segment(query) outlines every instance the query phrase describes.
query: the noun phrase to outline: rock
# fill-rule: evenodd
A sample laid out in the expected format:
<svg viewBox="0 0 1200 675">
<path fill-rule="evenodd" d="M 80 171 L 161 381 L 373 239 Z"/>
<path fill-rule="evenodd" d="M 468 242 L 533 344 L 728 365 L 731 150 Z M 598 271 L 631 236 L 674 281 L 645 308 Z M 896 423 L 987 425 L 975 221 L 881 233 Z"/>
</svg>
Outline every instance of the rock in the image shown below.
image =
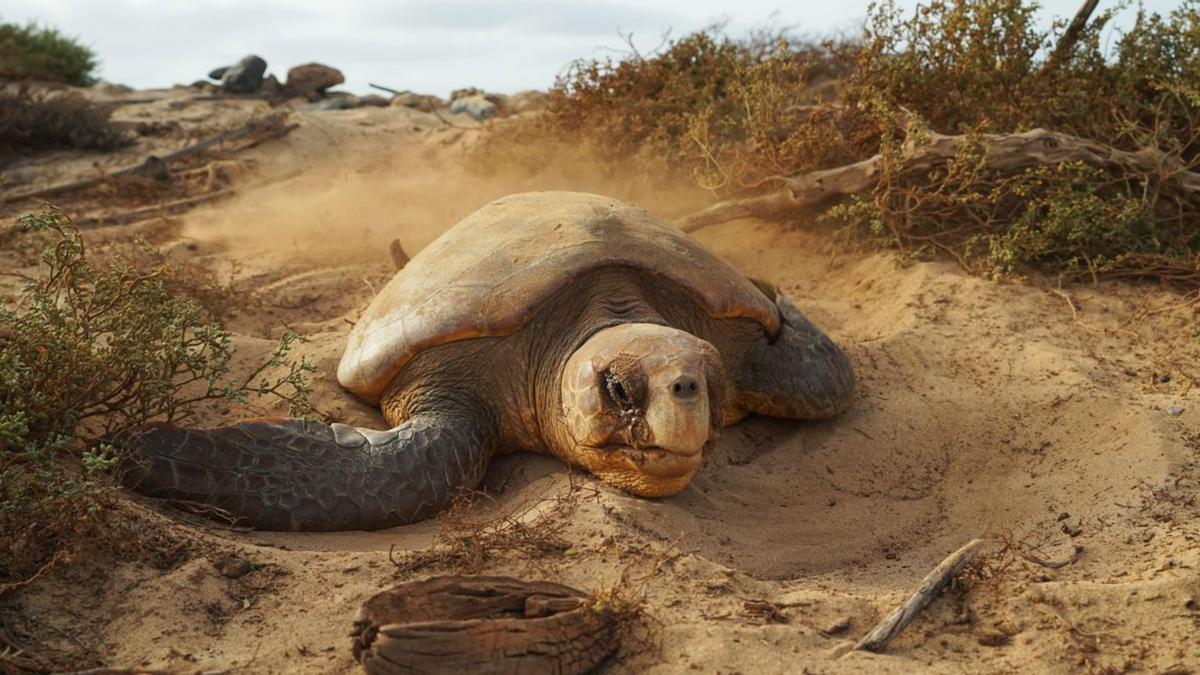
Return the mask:
<svg viewBox="0 0 1200 675">
<path fill-rule="evenodd" d="M 432 112 L 435 108 L 443 105 L 443 102 L 435 96 L 418 94 L 411 92 L 406 92 L 395 95 L 391 101 L 391 106 L 401 106 L 415 109 L 424 112 Z"/>
<path fill-rule="evenodd" d="M 344 83 L 344 76 L 340 70 L 318 63 L 309 63 L 293 67 L 288 70 L 286 83 L 284 87 L 289 96 L 323 97 L 329 87 Z"/>
<path fill-rule="evenodd" d="M 256 568 L 255 564 L 245 558 L 235 555 L 229 555 L 218 559 L 213 563 L 217 570 L 224 576 L 228 578 L 239 578 L 252 571 Z"/>
<path fill-rule="evenodd" d="M 283 86 L 273 74 L 263 80 L 259 87 L 258 92 L 269 95 L 279 94 L 283 90 Z"/>
<path fill-rule="evenodd" d="M 1182 415 L 1185 410 L 1182 406 L 1169 406 L 1166 411 L 1169 416 L 1173 417 L 1177 417 Z"/>
<path fill-rule="evenodd" d="M 243 94 L 255 93 L 261 84 L 267 67 L 266 61 L 255 55 L 248 55 L 232 66 L 228 67 L 223 73 L 221 79 L 221 87 L 225 92 Z"/>
<path fill-rule="evenodd" d="M 457 99 L 461 98 L 465 98 L 473 96 L 481 96 L 485 93 L 483 90 L 473 87 L 464 88 L 455 90 L 450 93 L 449 100 L 452 102 Z"/>
<path fill-rule="evenodd" d="M 213 70 L 209 72 L 208 77 L 210 79 L 220 81 L 229 68 L 229 66 L 223 66 Z"/>
<path fill-rule="evenodd" d="M 328 98 L 304 105 L 300 110 L 309 111 L 323 111 L 351 109 L 359 106 L 359 101 L 357 97 L 345 95 Z"/>
<path fill-rule="evenodd" d="M 480 94 L 454 99 L 450 106 L 450 112 L 458 114 L 463 113 L 467 114 L 475 119 L 480 121 L 495 117 L 498 113 L 497 105 Z"/>
<path fill-rule="evenodd" d="M 850 616 L 843 616 L 833 621 L 824 627 L 820 629 L 821 634 L 827 637 L 837 635 L 842 633 L 849 629 L 851 622 Z"/>
<path fill-rule="evenodd" d="M 197 90 L 204 93 L 210 94 L 216 91 L 216 87 L 210 82 L 206 80 L 197 80 L 190 85 L 190 88 Z"/>
<path fill-rule="evenodd" d="M 358 98 L 358 104 L 361 106 L 386 107 L 389 105 L 390 101 L 386 98 L 380 95 L 373 94 L 369 94 Z"/>
<path fill-rule="evenodd" d="M 545 92 L 533 90 L 527 90 L 516 93 L 509 98 L 509 109 L 511 114 L 519 114 L 529 112 L 534 112 L 543 110 L 547 107 L 549 98 Z"/>
<path fill-rule="evenodd" d="M 102 80 L 93 85 L 93 89 L 103 94 L 113 96 L 128 94 L 134 92 L 134 89 L 128 86 L 114 83 Z"/>
</svg>

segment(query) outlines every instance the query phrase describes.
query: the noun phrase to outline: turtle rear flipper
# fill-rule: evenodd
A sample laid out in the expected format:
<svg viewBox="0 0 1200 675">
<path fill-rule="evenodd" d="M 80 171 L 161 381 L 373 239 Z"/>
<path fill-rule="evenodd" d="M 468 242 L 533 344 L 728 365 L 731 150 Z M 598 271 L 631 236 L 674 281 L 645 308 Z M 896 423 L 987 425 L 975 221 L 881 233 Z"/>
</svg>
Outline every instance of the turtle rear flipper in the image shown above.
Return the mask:
<svg viewBox="0 0 1200 675">
<path fill-rule="evenodd" d="M 850 363 L 844 352 L 824 333 L 813 325 L 781 292 L 773 296 L 781 316 L 781 331 L 773 342 L 763 341 L 747 350 L 738 379 L 741 391 L 740 406 L 751 412 L 769 416 L 798 419 L 823 419 L 842 413 L 849 405 L 856 385 Z"/>
<path fill-rule="evenodd" d="M 150 496 L 213 505 L 228 512 L 240 524 L 263 530 L 320 531 L 381 528 L 420 521 L 449 506 L 458 490 L 474 488 L 482 478 L 495 443 L 496 430 L 466 410 L 419 415 L 388 431 L 377 431 L 297 419 L 258 420 L 212 429 L 191 429 L 165 424 L 142 428 L 123 446 L 121 472 L 124 485 Z"/>
</svg>

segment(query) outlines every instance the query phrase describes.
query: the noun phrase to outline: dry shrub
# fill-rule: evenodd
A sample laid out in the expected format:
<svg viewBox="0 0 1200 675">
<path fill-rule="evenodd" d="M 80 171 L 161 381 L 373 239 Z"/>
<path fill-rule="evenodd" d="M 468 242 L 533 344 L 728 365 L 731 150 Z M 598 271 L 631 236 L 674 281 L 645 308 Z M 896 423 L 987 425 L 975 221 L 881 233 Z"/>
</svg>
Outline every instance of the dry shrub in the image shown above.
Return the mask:
<svg viewBox="0 0 1200 675">
<path fill-rule="evenodd" d="M 568 157 L 595 163 L 615 174 L 632 175 L 639 181 L 664 182 L 680 176 L 692 177 L 703 187 L 723 194 L 767 181 L 772 177 L 835 163 L 850 156 L 851 132 L 838 130 L 831 136 L 827 131 L 839 123 L 821 110 L 822 97 L 815 87 L 844 70 L 851 48 L 792 42 L 779 33 L 758 33 L 746 41 L 734 41 L 713 28 L 671 42 L 648 56 L 633 51 L 627 59 L 578 61 L 555 83 L 544 115 L 495 126 L 476 148 L 476 164 L 495 171 L 498 167 L 533 170 Z M 814 118 L 830 123 L 817 133 L 812 126 Z"/>
<path fill-rule="evenodd" d="M 509 561 L 521 560 L 545 574 L 573 545 L 562 536 L 570 525 L 570 517 L 585 494 L 596 495 L 595 491 L 575 482 L 573 475 L 571 483 L 563 492 L 548 498 L 537 499 L 499 515 L 479 515 L 479 503 L 489 497 L 481 492 L 465 492 L 456 497 L 451 507 L 437 516 L 439 531 L 431 547 L 396 557 L 393 552 L 389 555 L 401 575 L 408 576 L 429 567 L 448 568 L 464 573 L 477 573 L 497 557 Z"/>
<path fill-rule="evenodd" d="M 96 105 L 77 95 L 57 95 L 53 93 L 34 93 L 26 87 L 0 92 L 0 157 L 22 153 L 62 149 L 111 150 L 133 142 L 110 121 L 111 109 Z"/>
<path fill-rule="evenodd" d="M 1062 276 L 1093 279 L 1101 275 L 1159 279 L 1190 288 L 1200 281 L 1200 230 L 1195 227 L 1200 210 L 1193 197 L 1172 190 L 1169 176 L 1105 170 L 1075 162 L 1036 167 L 1013 173 L 990 170 L 985 167 L 986 151 L 982 143 L 966 142 L 955 157 L 934 172 L 907 172 L 898 144 L 888 142 L 882 147 L 883 167 L 880 181 L 873 191 L 830 208 L 822 217 L 841 224 L 846 241 L 896 248 L 910 257 L 945 253 L 966 269 L 999 278 L 1015 275 L 1034 267 Z"/>
<path fill-rule="evenodd" d="M 232 373 L 230 334 L 211 319 L 200 303 L 179 293 L 165 267 L 144 268 L 118 257 L 105 266 L 94 264 L 80 235 L 63 213 L 49 212 L 21 219 L 25 227 L 50 233 L 39 276 L 30 279 L 23 294 L 0 311 L 0 584 L 19 582 L 39 568 L 80 547 L 119 543 L 123 536 L 110 518 L 117 497 L 103 476 L 116 462 L 113 448 L 104 441 L 150 420 L 186 421 L 200 402 L 216 400 L 245 403 L 250 395 L 283 397 L 301 412 L 307 408 L 309 362 L 289 358 L 297 336 L 286 334 L 273 354 L 247 377 Z"/>
<path fill-rule="evenodd" d="M 577 63 L 553 88 L 550 107 L 540 119 L 524 121 L 491 144 L 482 143 L 494 163 L 518 156 L 535 139 L 589 151 L 593 159 L 615 171 L 652 177 L 669 172 L 683 173 L 720 197 L 752 194 L 778 187 L 778 178 L 848 164 L 881 154 L 884 178 L 874 191 L 834 207 L 830 215 L 850 241 L 953 257 L 972 270 L 1003 277 L 1032 268 L 1068 275 L 1141 276 L 1194 285 L 1200 282 L 1200 197 L 1171 188 L 1174 175 L 1200 167 L 1200 1 L 1188 0 L 1166 16 L 1140 11 L 1136 23 L 1107 46 L 1100 38 L 1115 9 L 1097 15 L 1069 42 L 1064 20 L 1042 29 L 1034 19 L 1035 5 L 1025 0 L 933 0 L 908 11 L 887 0 L 872 6 L 860 40 L 822 43 L 788 41 L 779 31 L 738 43 L 712 29 L 677 40 L 658 53 Z M 1071 134 L 1126 150 L 1150 149 L 1165 158 L 1159 171 L 1101 170 L 1070 164 L 1004 173 L 986 171 L 977 146 L 933 170 L 907 171 L 900 148 L 924 128 L 947 134 L 1009 133 L 1040 127 Z M 822 84 L 829 76 L 839 79 L 833 101 Z"/>
</svg>

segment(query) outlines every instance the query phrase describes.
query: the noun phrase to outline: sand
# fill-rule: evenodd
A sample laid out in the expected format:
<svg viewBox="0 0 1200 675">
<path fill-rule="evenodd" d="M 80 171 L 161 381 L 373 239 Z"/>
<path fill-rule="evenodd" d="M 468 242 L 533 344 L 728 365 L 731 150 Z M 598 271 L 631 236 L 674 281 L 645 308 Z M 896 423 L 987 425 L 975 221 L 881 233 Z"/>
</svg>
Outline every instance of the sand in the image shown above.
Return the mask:
<svg viewBox="0 0 1200 675">
<path fill-rule="evenodd" d="M 572 494 L 563 533 L 569 552 L 533 559 L 514 554 L 487 561 L 479 572 L 546 578 L 589 590 L 610 587 L 624 575 L 641 579 L 652 640 L 606 666 L 609 672 L 1194 672 L 1200 668 L 1200 503 L 1200 328 L 1196 306 L 1172 309 L 1180 297 L 1152 286 L 1106 282 L 1062 287 L 1047 279 L 995 284 L 943 262 L 906 262 L 893 254 L 838 251 L 826 231 L 785 229 L 780 223 L 741 221 L 701 230 L 695 236 L 742 271 L 774 282 L 850 353 L 861 386 L 849 413 L 825 423 L 800 423 L 754 418 L 728 430 L 689 488 L 675 497 L 652 501 L 629 497 L 544 457 L 513 455 L 495 460 L 486 482 L 494 497 L 478 511 L 497 516 Z M 536 188 L 578 188 L 630 199 L 667 218 L 687 211 L 687 193 L 649 194 L 617 181 L 569 179 L 556 173 L 483 178 L 463 169 L 464 151 L 479 132 L 443 128 L 424 114 L 393 108 L 303 114 L 297 132 L 252 150 L 255 169 L 238 181 L 238 198 L 194 211 L 154 236 L 174 256 L 216 269 L 247 300 L 227 316 L 243 366 L 264 355 L 286 324 L 309 336 L 302 350 L 318 364 L 313 400 L 321 411 L 347 423 L 380 427 L 380 415 L 338 388 L 333 374 L 351 324 L 392 271 L 386 244 L 397 237 L 411 255 L 464 215 L 503 193 Z M 29 585 L 14 599 L 27 624 L 85 646 L 92 665 L 196 671 L 333 673 L 352 671 L 350 620 L 366 597 L 404 579 L 388 556 L 429 547 L 440 526 L 434 521 L 372 533 L 241 533 L 206 525 L 139 499 L 164 526 L 196 544 L 186 561 L 164 570 L 145 563 L 68 566 Z M 981 572 L 937 600 L 883 655 L 846 651 L 903 597 L 942 557 L 978 535 L 994 539 Z M 213 563 L 233 553 L 260 565 L 241 578 L 224 577 Z M 260 403 L 251 412 L 213 408 L 201 421 L 211 425 L 284 408 Z M 1001 547 L 1004 540 L 1048 561 L 1079 560 L 1056 569 L 1034 564 Z M 779 610 L 773 622 L 746 609 L 746 601 L 769 601 Z M 115 239 L 132 233 L 111 227 L 98 236 Z"/>
</svg>

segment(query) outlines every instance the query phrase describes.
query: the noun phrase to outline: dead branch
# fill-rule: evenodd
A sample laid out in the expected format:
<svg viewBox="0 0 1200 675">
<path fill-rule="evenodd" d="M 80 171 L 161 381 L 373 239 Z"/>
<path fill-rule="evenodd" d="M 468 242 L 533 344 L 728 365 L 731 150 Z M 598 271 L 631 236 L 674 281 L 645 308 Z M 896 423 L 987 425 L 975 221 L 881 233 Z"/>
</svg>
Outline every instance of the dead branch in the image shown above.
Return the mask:
<svg viewBox="0 0 1200 675">
<path fill-rule="evenodd" d="M 1011 172 L 1039 166 L 1054 166 L 1068 162 L 1079 162 L 1098 168 L 1157 176 L 1166 184 L 1170 184 L 1191 199 L 1200 199 L 1200 172 L 1192 171 L 1176 158 L 1153 148 L 1131 151 L 1122 150 L 1094 141 L 1067 134 L 1039 128 L 1017 134 L 945 135 L 929 132 L 918 140 L 910 136 L 901 153 L 901 172 L 905 174 L 923 174 L 954 159 L 966 143 L 977 142 L 982 145 L 984 168 L 991 171 Z M 722 201 L 683 218 L 679 225 L 685 232 L 740 218 L 771 218 L 789 214 L 803 208 L 816 206 L 834 197 L 858 194 L 874 188 L 880 180 L 885 160 L 881 154 L 846 166 L 796 175 L 786 179 L 783 188 L 763 195 Z"/>
<path fill-rule="evenodd" d="M 947 557 L 924 578 L 916 591 L 905 601 L 880 622 L 855 645 L 854 649 L 875 652 L 882 652 L 890 642 L 920 614 L 975 556 L 984 543 L 984 539 L 974 539 Z"/>
<path fill-rule="evenodd" d="M 1098 6 L 1099 0 L 1085 0 L 1058 41 L 1054 50 L 1044 66 L 1048 69 L 1054 67 L 1068 56 L 1078 41 L 1092 14 Z"/>
<path fill-rule="evenodd" d="M 153 155 L 148 156 L 140 163 L 103 176 L 58 185 L 19 194 L 5 196 L 0 199 L 0 203 L 8 203 L 33 198 L 44 198 L 63 193 L 87 188 L 100 184 L 109 179 L 132 174 L 152 174 L 158 172 L 164 165 L 202 152 L 218 144 L 242 138 L 256 132 L 263 131 L 271 138 L 284 135 L 297 127 L 283 123 L 287 117 L 283 114 L 274 114 L 246 124 L 234 129 L 217 134 L 180 150 L 161 157 Z M 259 138 L 255 144 L 265 139 Z"/>
</svg>

